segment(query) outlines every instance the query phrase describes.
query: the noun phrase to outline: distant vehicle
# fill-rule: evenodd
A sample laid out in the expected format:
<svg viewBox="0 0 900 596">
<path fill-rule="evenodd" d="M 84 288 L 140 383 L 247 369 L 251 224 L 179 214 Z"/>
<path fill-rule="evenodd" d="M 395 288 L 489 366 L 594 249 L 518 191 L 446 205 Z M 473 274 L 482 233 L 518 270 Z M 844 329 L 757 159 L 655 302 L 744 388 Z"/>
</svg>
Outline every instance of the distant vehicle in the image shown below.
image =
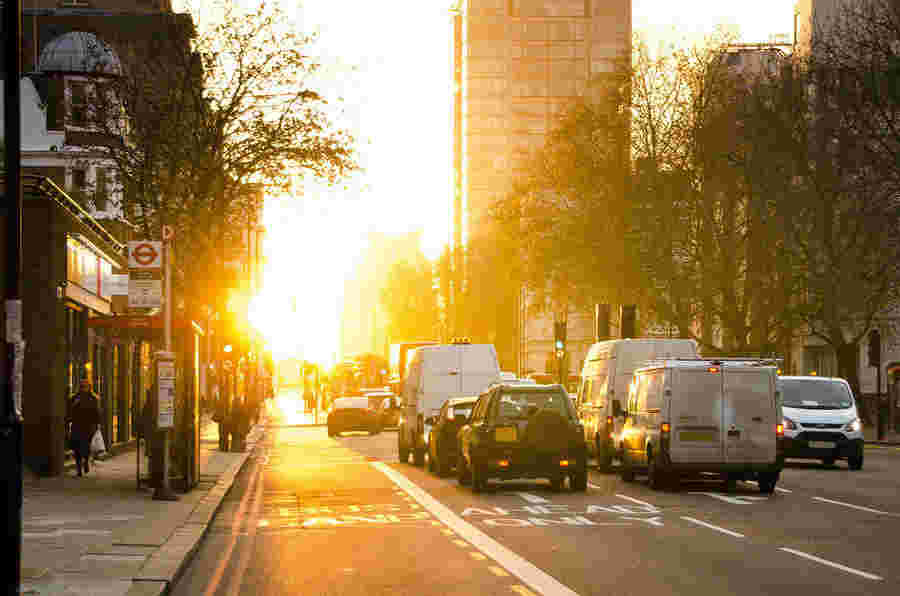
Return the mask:
<svg viewBox="0 0 900 596">
<path fill-rule="evenodd" d="M 402 395 L 402 382 L 406 374 L 406 370 L 412 351 L 420 347 L 434 345 L 439 345 L 440 342 L 433 340 L 420 340 L 414 341 L 391 344 L 390 349 L 390 375 L 395 385 L 390 386 L 393 392 L 398 395 Z"/>
<path fill-rule="evenodd" d="M 737 480 L 756 480 L 762 494 L 772 494 L 784 463 L 782 413 L 776 394 L 777 369 L 773 361 L 695 358 L 691 359 L 664 359 L 649 363 L 634 372 L 627 403 L 621 473 L 623 481 L 632 482 L 637 471 L 646 471 L 650 488 L 676 487 L 682 475 L 716 472 L 724 477 L 727 489 L 732 489 Z"/>
<path fill-rule="evenodd" d="M 548 478 L 554 490 L 561 490 L 565 479 L 569 477 L 571 490 L 584 491 L 587 487 L 587 454 L 583 438 L 583 431 L 569 398 L 561 385 L 516 385 L 498 384 L 481 394 L 467 422 L 458 433 L 458 455 L 457 473 L 460 484 L 471 484 L 475 492 L 485 491 L 490 478 Z"/>
<path fill-rule="evenodd" d="M 428 442 L 428 462 L 429 470 L 439 476 L 445 476 L 455 467 L 457 458 L 457 432 L 466 422 L 476 401 L 477 396 L 448 399 L 442 407 L 440 413 L 430 421 L 432 425 Z"/>
<path fill-rule="evenodd" d="M 398 434 L 398 457 L 401 462 L 406 462 L 411 451 L 416 465 L 423 466 L 431 425 L 425 421 L 437 415 L 445 401 L 451 398 L 476 395 L 500 379 L 500 371 L 495 348 L 492 344 L 472 344 L 462 340 L 455 343 L 421 347 L 416 349 L 409 364 L 403 384 L 403 411 Z"/>
<path fill-rule="evenodd" d="M 846 459 L 850 470 L 862 470 L 864 455 L 864 442 L 861 421 L 849 383 L 845 379 L 813 376 L 783 376 L 778 379 L 784 419 L 785 457 L 792 458 L 819 459 L 827 466 L 833 465 L 837 459 Z"/>
<path fill-rule="evenodd" d="M 371 436 L 380 432 L 379 415 L 380 398 L 358 397 L 341 397 L 334 400 L 331 410 L 327 416 L 328 437 L 337 436 L 344 432 L 357 431 L 368 431 Z"/>
<path fill-rule="evenodd" d="M 578 409 L 585 431 L 585 440 L 589 453 L 596 455 L 600 469 L 611 469 L 614 457 L 621 457 L 622 449 L 621 433 L 624 427 L 624 421 L 621 417 L 628 394 L 628 389 L 634 370 L 644 365 L 647 361 L 664 358 L 697 358 L 697 343 L 692 339 L 618 339 L 595 343 L 590 347 L 581 375 L 581 384 L 577 392 Z"/>
<path fill-rule="evenodd" d="M 363 390 L 363 396 L 370 399 L 375 399 L 379 400 L 378 406 L 379 418 L 379 425 L 381 429 L 388 428 L 394 428 L 399 424 L 400 412 L 399 400 L 396 395 L 392 392 L 384 390 Z"/>
</svg>

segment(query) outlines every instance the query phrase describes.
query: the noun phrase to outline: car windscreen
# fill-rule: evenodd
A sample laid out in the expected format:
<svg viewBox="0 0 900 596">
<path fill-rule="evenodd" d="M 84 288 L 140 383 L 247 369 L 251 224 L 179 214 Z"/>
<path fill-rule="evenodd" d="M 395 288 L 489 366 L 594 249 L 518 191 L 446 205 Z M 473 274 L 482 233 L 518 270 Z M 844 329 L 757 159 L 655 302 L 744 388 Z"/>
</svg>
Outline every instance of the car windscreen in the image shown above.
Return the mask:
<svg viewBox="0 0 900 596">
<path fill-rule="evenodd" d="M 474 406 L 475 401 L 470 403 L 462 403 L 451 406 L 448 406 L 447 418 L 452 420 L 457 416 L 463 415 L 468 418 Z"/>
<path fill-rule="evenodd" d="M 782 405 L 787 407 L 811 409 L 847 409 L 853 405 L 852 395 L 844 384 L 839 382 L 792 379 L 781 379 Z"/>
<path fill-rule="evenodd" d="M 368 409 L 370 403 L 369 399 L 364 397 L 348 397 L 344 398 L 339 398 L 334 400 L 333 406 L 335 410 L 340 409 Z"/>
<path fill-rule="evenodd" d="M 554 391 L 529 392 L 525 391 L 515 391 L 502 394 L 498 403 L 497 417 L 506 420 L 527 419 L 540 411 L 553 411 L 568 419 L 571 415 L 568 395 Z"/>
</svg>

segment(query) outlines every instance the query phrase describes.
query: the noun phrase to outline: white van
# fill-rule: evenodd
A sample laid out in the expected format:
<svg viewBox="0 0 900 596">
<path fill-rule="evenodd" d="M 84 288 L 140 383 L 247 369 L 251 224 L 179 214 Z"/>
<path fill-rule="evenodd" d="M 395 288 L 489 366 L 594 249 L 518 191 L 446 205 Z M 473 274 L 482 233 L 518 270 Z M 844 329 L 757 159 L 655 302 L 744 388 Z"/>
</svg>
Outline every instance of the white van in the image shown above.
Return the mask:
<svg viewBox="0 0 900 596">
<path fill-rule="evenodd" d="M 629 394 L 625 427 L 623 432 L 622 479 L 632 481 L 637 470 L 646 470 L 651 487 L 658 488 L 668 484 L 676 484 L 681 475 L 710 472 L 723 474 L 728 489 L 738 480 L 757 480 L 761 493 L 772 494 L 784 464 L 782 411 L 777 392 L 777 366 L 773 360 L 723 359 L 661 360 L 635 371 Z"/>
<path fill-rule="evenodd" d="M 409 452 L 413 453 L 415 465 L 422 465 L 427 447 L 427 438 L 431 429 L 431 419 L 439 414 L 442 406 L 446 400 L 457 397 L 477 395 L 491 385 L 501 381 L 500 368 L 494 344 L 458 343 L 420 347 L 416 349 L 407 367 L 402 389 L 403 413 L 398 432 L 398 457 L 401 462 L 408 461 Z"/>
<path fill-rule="evenodd" d="M 600 469 L 610 469 L 614 457 L 620 457 L 622 447 L 621 434 L 624 424 L 623 415 L 628 389 L 634 370 L 643 366 L 646 362 L 663 358 L 693 358 L 698 356 L 696 341 L 689 339 L 619 339 L 600 342 L 592 345 L 585 360 L 576 399 L 579 415 L 584 426 L 588 452 L 596 455 Z"/>
</svg>

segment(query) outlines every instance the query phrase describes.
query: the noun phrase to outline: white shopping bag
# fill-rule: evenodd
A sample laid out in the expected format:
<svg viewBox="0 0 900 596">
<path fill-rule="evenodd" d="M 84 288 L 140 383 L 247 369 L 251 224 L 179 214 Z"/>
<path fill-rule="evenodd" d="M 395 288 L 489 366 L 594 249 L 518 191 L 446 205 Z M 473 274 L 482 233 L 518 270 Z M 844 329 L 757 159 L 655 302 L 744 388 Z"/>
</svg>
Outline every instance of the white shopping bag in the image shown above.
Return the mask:
<svg viewBox="0 0 900 596">
<path fill-rule="evenodd" d="M 92 438 L 90 449 L 92 455 L 97 455 L 106 451 L 105 444 L 101 432 L 98 428 L 95 432 Z"/>
</svg>

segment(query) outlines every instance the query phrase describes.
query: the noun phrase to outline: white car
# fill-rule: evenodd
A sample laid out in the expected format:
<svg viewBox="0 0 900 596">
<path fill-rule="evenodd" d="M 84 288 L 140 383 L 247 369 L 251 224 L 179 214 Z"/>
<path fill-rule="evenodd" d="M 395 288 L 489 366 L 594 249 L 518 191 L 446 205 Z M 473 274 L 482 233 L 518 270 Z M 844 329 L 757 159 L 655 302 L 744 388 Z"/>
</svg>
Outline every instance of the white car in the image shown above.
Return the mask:
<svg viewBox="0 0 900 596">
<path fill-rule="evenodd" d="M 864 442 L 861 422 L 854 397 L 847 381 L 839 378 L 808 376 L 783 376 L 778 379 L 784 419 L 784 455 L 788 458 L 817 459 L 830 466 L 838 459 L 846 459 L 851 470 L 859 470 L 863 467 L 864 451 Z"/>
</svg>

